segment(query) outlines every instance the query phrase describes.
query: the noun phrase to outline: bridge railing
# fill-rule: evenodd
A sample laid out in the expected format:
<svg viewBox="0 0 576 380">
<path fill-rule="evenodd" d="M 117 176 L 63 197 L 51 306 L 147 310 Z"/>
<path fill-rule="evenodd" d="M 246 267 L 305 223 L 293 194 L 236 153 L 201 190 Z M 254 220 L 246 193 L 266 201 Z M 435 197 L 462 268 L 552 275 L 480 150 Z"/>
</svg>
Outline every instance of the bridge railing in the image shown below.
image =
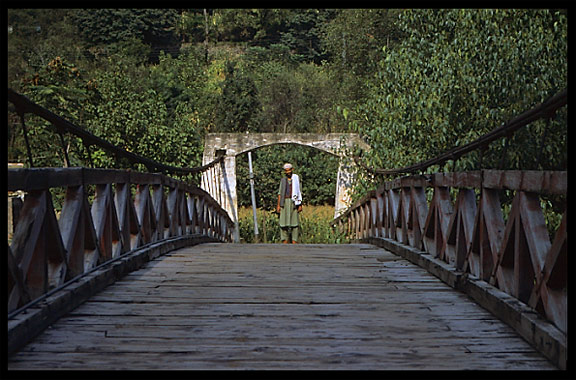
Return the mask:
<svg viewBox="0 0 576 380">
<path fill-rule="evenodd" d="M 206 172 L 212 173 L 220 167 L 224 157 L 219 157 L 204 166 L 188 168 L 173 167 L 130 152 L 99 137 L 31 101 L 26 97 L 8 89 L 8 99 L 20 117 L 30 169 L 8 169 L 8 193 L 25 195 L 23 201 L 12 199 L 19 210 L 9 217 L 8 268 L 8 310 L 10 318 L 100 267 L 151 247 L 167 247 L 192 242 L 192 237 L 231 242 L 234 225 L 226 211 L 206 192 L 193 184 L 175 179 L 155 171 L 180 175 L 191 175 Z M 58 168 L 35 168 L 25 123 L 25 114 L 33 114 L 49 122 L 48 128 L 60 135 L 70 134 L 80 138 L 90 156 L 90 145 L 101 148 L 118 159 L 124 159 L 132 165 L 144 165 L 151 173 L 128 170 L 74 167 Z M 69 162 L 67 150 L 63 146 L 67 167 Z M 9 214 L 12 205 L 9 197 Z"/>
<path fill-rule="evenodd" d="M 357 202 L 333 223 L 352 239 L 384 238 L 405 245 L 444 261 L 457 270 L 487 282 L 526 304 L 543 315 L 565 334 L 567 330 L 567 237 L 566 227 L 567 171 L 478 170 L 467 172 L 417 174 L 385 182 Z M 567 90 L 562 90 L 540 104 L 467 144 L 453 148 L 437 157 L 407 167 L 394 169 L 376 169 L 368 167 L 356 158 L 357 164 L 373 175 L 392 175 L 422 173 L 433 165 L 442 165 L 448 160 L 454 160 L 471 151 L 488 148 L 489 144 L 498 139 L 508 137 L 536 120 L 549 119 L 567 104 Z M 541 205 L 554 203 L 553 207 L 547 207 L 545 216 Z"/>
<path fill-rule="evenodd" d="M 9 169 L 8 174 L 8 191 L 22 191 L 26 193 L 8 250 L 8 312 L 13 312 L 49 292 L 60 287 L 100 265 L 152 244 L 170 240 L 179 237 L 202 235 L 217 240 L 229 242 L 232 238 L 233 223 L 229 216 L 209 194 L 197 187 L 160 174 L 135 172 L 124 170 L 77 168 L 37 168 L 31 169 Z M 59 213 L 55 211 L 54 197 L 62 198 L 62 207 Z"/>
<path fill-rule="evenodd" d="M 556 226 L 547 225 L 542 209 L 542 195 L 567 196 L 567 171 L 516 171 L 482 170 L 478 171 L 409 176 L 386 182 L 356 203 L 333 223 L 353 241 L 377 237 L 391 240 L 414 248 L 448 263 L 458 270 L 488 282 L 544 314 L 548 320 L 566 334 L 567 328 L 567 251 L 566 210 Z M 512 198 L 510 208 L 502 204 L 500 195 Z"/>
</svg>

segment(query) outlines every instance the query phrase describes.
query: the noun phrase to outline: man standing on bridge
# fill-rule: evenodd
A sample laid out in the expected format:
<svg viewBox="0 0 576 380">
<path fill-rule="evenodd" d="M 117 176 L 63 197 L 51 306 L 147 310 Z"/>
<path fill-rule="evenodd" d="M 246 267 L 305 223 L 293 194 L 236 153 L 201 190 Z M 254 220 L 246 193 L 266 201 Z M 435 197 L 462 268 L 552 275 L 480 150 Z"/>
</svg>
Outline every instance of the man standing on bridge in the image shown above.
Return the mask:
<svg viewBox="0 0 576 380">
<path fill-rule="evenodd" d="M 281 231 L 281 237 L 282 243 L 287 244 L 289 243 L 296 244 L 299 238 L 299 214 L 302 210 L 302 201 L 301 186 L 299 176 L 293 173 L 293 168 L 291 164 L 286 163 L 283 168 L 286 176 L 282 178 L 280 184 L 278 192 L 278 199 L 276 211 L 280 214 L 279 222 Z"/>
</svg>

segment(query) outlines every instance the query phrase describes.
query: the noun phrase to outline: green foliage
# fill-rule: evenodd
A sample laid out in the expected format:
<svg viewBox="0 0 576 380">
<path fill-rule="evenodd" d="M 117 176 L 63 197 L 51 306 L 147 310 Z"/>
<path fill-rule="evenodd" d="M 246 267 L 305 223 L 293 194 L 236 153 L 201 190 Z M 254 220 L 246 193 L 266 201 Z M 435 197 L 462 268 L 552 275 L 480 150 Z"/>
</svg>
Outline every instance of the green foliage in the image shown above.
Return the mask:
<svg viewBox="0 0 576 380">
<path fill-rule="evenodd" d="M 300 176 L 302 184 L 303 203 L 309 205 L 318 205 L 329 204 L 334 205 L 334 198 L 338 165 L 338 158 L 313 148 L 301 146 L 277 145 L 276 146 L 264 147 L 252 152 L 253 171 L 255 178 L 255 190 L 257 206 L 269 211 L 275 210 L 277 202 L 278 187 L 283 174 L 283 164 L 289 162 L 294 166 L 296 174 Z M 238 202 L 239 206 L 251 206 L 248 164 L 247 153 L 237 157 L 237 178 L 239 179 L 237 184 Z"/>
<path fill-rule="evenodd" d="M 74 19 L 79 26 L 81 32 L 86 41 L 92 45 L 106 45 L 135 39 L 150 44 L 169 42 L 177 37 L 174 34 L 176 24 L 179 14 L 176 9 L 81 9 L 74 13 Z"/>
<path fill-rule="evenodd" d="M 416 10 L 356 9 L 323 10 L 317 9 L 91 9 L 9 9 L 8 14 L 8 85 L 58 114 L 127 149 L 175 166 L 198 166 L 201 161 L 204 132 L 359 132 L 373 148 L 363 157 L 368 166 L 390 168 L 412 164 L 471 141 L 566 87 L 567 75 L 567 11 L 542 9 Z M 277 146 L 254 151 L 258 207 L 273 209 L 283 162 L 292 161 L 303 180 L 305 203 L 314 204 L 333 203 L 337 160 L 329 155 L 299 147 Z M 492 143 L 482 158 L 482 168 L 565 169 L 567 160 L 567 112 L 565 108 L 549 121 L 536 122 L 516 133 L 507 144 L 505 139 Z M 26 117 L 36 166 L 62 166 L 64 159 L 60 139 L 41 119 Z M 17 114 L 9 112 L 8 159 L 26 162 L 26 151 Z M 79 140 L 64 135 L 64 145 L 74 165 L 90 166 L 85 149 Z M 246 155 L 238 157 L 239 194 L 242 205 L 250 204 Z M 122 167 L 128 164 L 94 148 L 91 155 L 95 166 Z M 446 169 L 480 169 L 480 155 L 474 151 Z M 357 186 L 356 197 L 371 189 L 379 178 L 362 178 Z M 158 53 L 159 47 L 174 46 L 170 54 Z"/>
<path fill-rule="evenodd" d="M 205 30 L 206 22 L 202 9 L 190 9 L 182 11 L 181 16 L 178 20 L 176 26 L 178 34 L 182 36 L 182 40 L 186 43 L 195 42 L 202 42 L 205 38 Z"/>
<path fill-rule="evenodd" d="M 339 132 L 345 130 L 345 123 L 343 118 L 336 110 L 343 97 L 339 90 L 339 84 L 325 68 L 310 64 L 302 64 L 294 65 L 290 63 L 286 64 L 275 60 L 267 62 L 263 62 L 252 70 L 258 90 L 261 108 L 256 125 L 258 132 L 302 133 L 317 132 Z"/>
<path fill-rule="evenodd" d="M 176 108 L 181 104 L 186 104 L 191 106 L 198 111 L 206 107 L 205 102 L 209 96 L 205 88 L 205 72 L 201 54 L 197 49 L 189 49 L 177 58 L 161 53 L 159 56 L 159 64 L 150 67 L 150 83 L 152 87 L 161 97 L 167 108 L 168 112 L 171 117 L 175 116 Z"/>
<path fill-rule="evenodd" d="M 336 17 L 323 26 L 323 45 L 330 57 L 333 68 L 341 77 L 351 73 L 354 77 L 363 77 L 374 73 L 381 55 L 381 50 L 383 46 L 391 47 L 399 38 L 399 32 L 394 24 L 394 19 L 401 10 L 375 9 L 350 9 L 338 13 Z"/>
<path fill-rule="evenodd" d="M 315 9 L 294 9 L 288 16 L 285 30 L 281 34 L 281 43 L 289 47 L 294 51 L 298 60 L 302 62 L 312 62 L 319 64 L 327 58 L 326 52 L 322 47 L 322 25 L 332 19 L 338 12 L 337 10 Z"/>
<path fill-rule="evenodd" d="M 336 231 L 331 224 L 334 218 L 334 208 L 330 206 L 307 206 L 301 214 L 301 242 L 305 244 L 340 244 L 348 242 L 344 234 Z"/>
<path fill-rule="evenodd" d="M 257 209 L 257 220 L 259 231 L 259 238 L 260 242 L 272 243 L 276 243 L 280 241 L 280 231 L 278 219 L 278 215 L 274 212 L 261 209 Z M 250 243 L 255 243 L 254 228 L 253 211 L 252 207 L 239 207 L 238 213 L 239 231 L 241 242 Z"/>
<path fill-rule="evenodd" d="M 245 54 L 244 61 L 257 78 L 261 70 L 260 69 L 262 65 L 275 64 L 289 68 L 294 68 L 298 63 L 294 56 L 292 55 L 288 46 L 281 44 L 272 44 L 267 47 L 257 46 L 247 48 Z"/>
<path fill-rule="evenodd" d="M 370 84 L 370 92 L 365 103 L 359 104 L 354 115 L 354 128 L 368 139 L 373 151 L 366 157 L 369 166 L 391 168 L 404 166 L 430 158 L 451 148 L 471 141 L 547 98 L 567 85 L 567 18 L 563 12 L 540 9 L 506 10 L 404 10 L 399 18 L 398 27 L 406 37 L 398 46 L 388 49 L 384 46 L 378 70 Z M 535 123 L 515 136 L 507 153 L 505 168 L 539 169 L 560 169 L 566 164 L 566 114 L 562 111 L 549 125 L 545 122 Z M 483 159 L 483 167 L 498 167 L 503 151 L 504 140 L 493 144 Z M 471 155 L 458 161 L 459 169 L 478 168 L 478 156 Z M 540 154 L 541 149 L 546 150 L 548 154 Z"/>
<path fill-rule="evenodd" d="M 95 117 L 87 125 L 94 133 L 127 150 L 146 157 L 151 157 L 160 162 L 171 165 L 188 167 L 198 165 L 201 148 L 199 144 L 198 120 L 191 106 L 184 101 L 174 102 L 162 96 L 153 87 L 156 77 L 150 76 L 153 80 L 147 80 L 148 70 L 144 67 L 133 71 L 121 62 L 109 61 L 109 71 L 101 73 L 95 80 L 101 101 L 93 105 L 92 111 Z M 110 157 L 108 162 L 99 162 L 100 165 L 112 167 L 119 164 Z M 172 107 L 172 118 L 169 117 L 168 105 Z M 170 86 L 165 83 L 163 90 L 170 91 Z"/>
<path fill-rule="evenodd" d="M 57 56 L 30 78 L 24 78 L 23 83 L 24 92 L 32 100 L 49 109 L 61 109 L 60 115 L 66 119 L 78 122 L 85 120 L 89 117 L 83 105 L 87 102 L 95 100 L 95 94 L 78 68 L 67 60 Z M 83 148 L 80 143 L 75 137 L 63 136 L 64 146 L 61 139 L 50 127 L 49 123 L 37 117 L 31 117 L 26 120 L 26 125 L 29 135 L 29 140 L 35 166 L 65 166 L 64 149 L 68 153 L 72 165 L 79 165 L 78 157 L 81 157 Z M 24 161 L 20 158 L 25 153 L 25 148 L 17 149 L 9 154 L 10 159 L 17 161 Z M 12 144 L 23 147 L 24 143 L 22 135 L 15 134 Z"/>
<path fill-rule="evenodd" d="M 253 80 L 240 69 L 236 68 L 234 63 L 229 62 L 227 66 L 227 71 L 226 78 L 222 85 L 222 93 L 217 108 L 216 127 L 219 132 L 245 132 L 251 129 L 253 121 L 257 114 L 259 107 L 256 88 Z"/>
<path fill-rule="evenodd" d="M 106 71 L 95 70 L 92 79 L 86 81 L 78 68 L 60 57 L 53 60 L 42 70 L 24 83 L 23 92 L 33 100 L 52 110 L 57 110 L 60 115 L 88 129 L 93 133 L 127 150 L 174 166 L 193 167 L 201 164 L 203 126 L 201 118 L 190 101 L 192 97 L 180 99 L 163 98 L 152 86 L 157 83 L 149 70 L 143 65 L 135 66 L 132 58 L 120 52 L 107 60 Z M 35 164 L 39 166 L 61 166 L 64 160 L 60 140 L 51 129 L 46 128 L 49 124 L 31 116 L 27 122 Z M 66 136 L 65 143 L 73 165 L 79 166 L 116 167 L 126 167 L 126 163 L 95 147 L 91 148 L 91 162 L 84 147 L 78 139 Z M 24 161 L 25 149 L 16 147 L 24 145 L 22 139 L 12 138 L 11 160 Z M 189 79 L 188 68 L 182 66 L 177 74 Z M 163 83 L 160 88 L 170 91 L 170 84 Z M 179 83 L 192 85 L 191 81 L 185 80 Z M 168 106 L 174 107 L 169 114 Z M 183 91 L 189 91 L 188 87 L 184 87 Z"/>
<path fill-rule="evenodd" d="M 273 45 L 282 45 L 288 47 L 292 52 L 293 58 L 299 62 L 314 62 L 318 64 L 328 57 L 322 45 L 323 31 L 323 25 L 333 18 L 341 11 L 336 10 L 314 9 L 215 9 L 207 11 L 210 19 L 208 23 L 209 32 L 208 39 L 222 41 L 243 42 L 247 41 L 251 44 L 267 48 Z M 200 9 L 192 12 L 198 17 L 187 15 L 190 35 L 195 35 L 198 42 L 201 35 L 206 38 L 205 34 L 198 33 L 198 29 L 206 27 L 206 23 L 202 24 L 199 19 Z"/>
<path fill-rule="evenodd" d="M 136 151 L 136 140 L 141 138 L 146 130 L 146 124 L 152 120 L 162 118 L 159 100 L 153 90 L 141 88 L 137 75 L 131 75 L 129 68 L 120 62 L 109 60 L 109 71 L 103 72 L 96 78 L 97 87 L 102 101 L 94 107 L 93 112 L 98 118 L 88 125 L 99 135 L 104 136 L 111 142 L 135 153 L 141 153 Z"/>
<path fill-rule="evenodd" d="M 249 40 L 256 42 L 261 42 L 273 39 L 278 38 L 277 32 L 279 28 L 283 24 L 286 10 L 276 9 L 217 9 L 213 11 L 213 22 L 215 31 L 219 40 L 234 41 L 236 42 Z"/>
<path fill-rule="evenodd" d="M 8 85 L 13 88 L 18 88 L 22 79 L 31 71 L 38 72 L 44 68 L 49 62 L 58 57 L 68 61 L 73 60 L 78 67 L 77 60 L 82 57 L 84 46 L 76 27 L 70 20 L 70 11 L 63 9 L 11 9 L 7 12 L 8 32 L 7 38 L 8 46 Z"/>
</svg>

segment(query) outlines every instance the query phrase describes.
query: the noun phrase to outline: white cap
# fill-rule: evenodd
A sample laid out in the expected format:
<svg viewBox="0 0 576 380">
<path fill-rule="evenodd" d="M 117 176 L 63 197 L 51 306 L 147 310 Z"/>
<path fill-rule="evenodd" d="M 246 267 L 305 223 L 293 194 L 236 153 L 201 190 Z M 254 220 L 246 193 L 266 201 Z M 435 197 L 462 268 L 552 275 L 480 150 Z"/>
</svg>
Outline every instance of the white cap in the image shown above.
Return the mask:
<svg viewBox="0 0 576 380">
<path fill-rule="evenodd" d="M 292 169 L 293 167 L 290 163 L 286 163 L 285 165 L 284 163 L 283 169 Z"/>
</svg>

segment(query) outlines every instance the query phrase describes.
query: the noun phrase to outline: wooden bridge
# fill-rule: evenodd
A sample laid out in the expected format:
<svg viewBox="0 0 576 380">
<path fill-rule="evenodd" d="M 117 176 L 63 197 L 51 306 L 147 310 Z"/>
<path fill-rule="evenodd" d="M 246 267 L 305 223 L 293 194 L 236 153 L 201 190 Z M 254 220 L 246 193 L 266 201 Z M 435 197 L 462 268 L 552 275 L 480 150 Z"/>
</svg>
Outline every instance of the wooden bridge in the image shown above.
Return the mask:
<svg viewBox="0 0 576 380">
<path fill-rule="evenodd" d="M 211 243 L 177 250 L 156 259 L 108 287 L 62 318 L 10 359 L 9 369 L 22 369 L 289 369 L 556 369 L 553 365 L 508 327 L 488 312 L 423 269 L 383 249 L 370 245 L 260 245 Z"/>
<path fill-rule="evenodd" d="M 234 223 L 213 197 L 196 186 L 164 174 L 92 168 L 34 168 L 30 158 L 30 168 L 8 170 L 8 192 L 25 192 L 8 247 L 8 370 L 103 369 L 333 369 L 427 370 L 432 369 L 520 370 L 572 370 L 567 357 L 567 252 L 566 211 L 559 226 L 550 232 L 542 214 L 540 196 L 547 193 L 567 198 L 567 172 L 481 170 L 462 173 L 418 174 L 385 182 L 333 222 L 355 243 L 338 245 L 255 245 L 231 243 Z M 24 115 L 30 112 L 50 121 L 59 133 L 73 133 L 89 145 L 106 145 L 96 137 L 10 90 L 8 94 L 24 124 Z M 157 171 L 199 173 L 223 162 L 219 158 L 201 168 L 183 169 L 167 167 L 109 145 L 105 148 Z M 523 124 L 566 104 L 565 93 L 528 112 Z M 504 214 L 498 194 L 504 190 L 514 199 Z M 58 216 L 54 211 L 54 194 L 62 194 L 63 206 Z M 516 119 L 501 128 L 508 132 L 519 127 Z M 484 141 L 500 137 L 498 131 Z"/>
</svg>

